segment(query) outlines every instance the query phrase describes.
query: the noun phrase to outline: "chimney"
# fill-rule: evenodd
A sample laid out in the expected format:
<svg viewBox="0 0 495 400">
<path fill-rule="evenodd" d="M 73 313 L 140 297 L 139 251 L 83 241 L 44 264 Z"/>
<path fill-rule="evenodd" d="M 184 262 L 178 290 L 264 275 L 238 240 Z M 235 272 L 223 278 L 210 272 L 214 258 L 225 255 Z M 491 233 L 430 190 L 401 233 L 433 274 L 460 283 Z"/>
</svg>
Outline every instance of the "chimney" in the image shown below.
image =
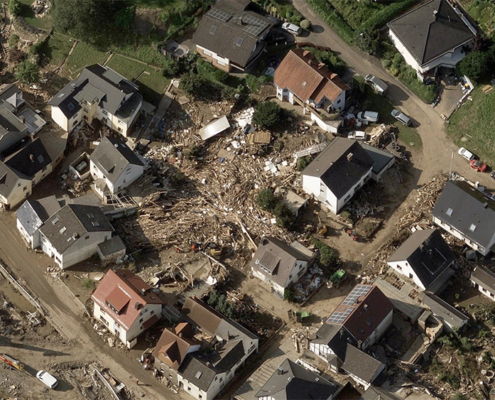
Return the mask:
<svg viewBox="0 0 495 400">
<path fill-rule="evenodd" d="M 368 311 L 368 304 L 364 304 L 363 306 L 364 310 Z"/>
<path fill-rule="evenodd" d="M 362 345 L 362 340 L 358 340 L 358 349 L 361 349 Z"/>
<path fill-rule="evenodd" d="M 439 11 L 435 10 L 434 9 L 433 14 L 435 18 L 436 19 L 438 12 Z"/>
<path fill-rule="evenodd" d="M 353 157 L 353 153 L 349 153 L 347 156 L 347 160 L 350 161 L 351 161 Z"/>
<path fill-rule="evenodd" d="M 279 376 L 284 374 L 285 370 L 284 372 L 283 368 L 279 367 L 277 370 L 277 375 L 279 375 Z"/>
<path fill-rule="evenodd" d="M 483 204 L 483 208 L 485 208 L 485 210 L 488 206 L 488 202 L 486 202 Z"/>
<path fill-rule="evenodd" d="M 29 156 L 31 162 L 34 162 L 34 156 L 35 155 L 31 154 Z"/>
</svg>

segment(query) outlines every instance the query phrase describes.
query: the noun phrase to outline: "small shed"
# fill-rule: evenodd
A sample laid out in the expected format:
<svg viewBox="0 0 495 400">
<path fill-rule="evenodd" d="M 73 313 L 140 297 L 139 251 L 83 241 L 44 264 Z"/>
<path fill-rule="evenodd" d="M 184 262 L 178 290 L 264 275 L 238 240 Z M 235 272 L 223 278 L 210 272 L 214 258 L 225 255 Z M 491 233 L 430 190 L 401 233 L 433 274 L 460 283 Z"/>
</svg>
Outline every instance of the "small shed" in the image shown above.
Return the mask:
<svg viewBox="0 0 495 400">
<path fill-rule="evenodd" d="M 112 263 L 114 263 L 120 260 L 125 256 L 126 250 L 125 245 L 119 236 L 115 236 L 110 239 L 98 245 L 98 249 L 97 252 L 104 266 Z"/>
</svg>

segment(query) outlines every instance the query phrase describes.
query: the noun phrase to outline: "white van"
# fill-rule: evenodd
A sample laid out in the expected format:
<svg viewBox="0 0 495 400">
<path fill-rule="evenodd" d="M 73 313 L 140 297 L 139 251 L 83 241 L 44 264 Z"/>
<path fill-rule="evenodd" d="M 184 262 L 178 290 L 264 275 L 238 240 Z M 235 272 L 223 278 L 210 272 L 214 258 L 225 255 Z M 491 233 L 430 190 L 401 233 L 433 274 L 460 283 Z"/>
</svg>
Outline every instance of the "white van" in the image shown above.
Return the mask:
<svg viewBox="0 0 495 400">
<path fill-rule="evenodd" d="M 302 32 L 302 28 L 294 24 L 289 23 L 286 23 L 282 24 L 282 29 L 283 29 L 296 36 L 300 36 Z"/>
<path fill-rule="evenodd" d="M 353 131 L 348 134 L 348 139 L 361 140 L 366 140 L 367 138 L 367 134 L 363 131 Z"/>
<path fill-rule="evenodd" d="M 370 74 L 369 74 L 364 77 L 365 82 L 369 84 L 377 94 L 384 95 L 385 95 L 388 89 L 388 85 L 387 85 L 380 79 Z"/>
<path fill-rule="evenodd" d="M 41 370 L 37 372 L 36 377 L 47 386 L 52 389 L 56 388 L 58 384 L 58 380 L 46 371 Z"/>
<path fill-rule="evenodd" d="M 393 111 L 392 109 L 391 115 L 399 121 L 403 123 L 403 124 L 407 126 L 411 125 L 411 120 L 408 116 L 396 109 L 394 109 Z"/>
</svg>

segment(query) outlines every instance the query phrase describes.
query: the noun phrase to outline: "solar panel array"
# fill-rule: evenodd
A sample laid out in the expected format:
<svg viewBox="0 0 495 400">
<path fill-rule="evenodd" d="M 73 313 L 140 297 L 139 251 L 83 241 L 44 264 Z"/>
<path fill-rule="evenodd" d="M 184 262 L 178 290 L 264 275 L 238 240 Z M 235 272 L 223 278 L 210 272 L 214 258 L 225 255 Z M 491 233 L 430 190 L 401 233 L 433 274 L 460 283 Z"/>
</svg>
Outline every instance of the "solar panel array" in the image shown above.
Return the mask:
<svg viewBox="0 0 495 400">
<path fill-rule="evenodd" d="M 358 298 L 362 296 L 366 296 L 371 289 L 373 287 L 366 285 L 357 285 L 341 304 L 346 305 L 352 305 L 356 304 Z"/>
<path fill-rule="evenodd" d="M 328 318 L 327 322 L 330 323 L 342 324 L 353 311 L 354 311 L 355 307 L 351 306 L 350 306 L 343 312 L 336 311 Z"/>
<path fill-rule="evenodd" d="M 269 23 L 253 16 L 253 15 L 249 14 L 245 14 L 242 18 L 243 22 L 249 24 L 242 30 L 244 31 L 255 36 L 257 36 L 266 29 L 269 25 Z"/>
<path fill-rule="evenodd" d="M 226 22 L 231 18 L 231 15 L 223 11 L 216 8 L 213 8 L 206 14 L 221 21 Z"/>
</svg>

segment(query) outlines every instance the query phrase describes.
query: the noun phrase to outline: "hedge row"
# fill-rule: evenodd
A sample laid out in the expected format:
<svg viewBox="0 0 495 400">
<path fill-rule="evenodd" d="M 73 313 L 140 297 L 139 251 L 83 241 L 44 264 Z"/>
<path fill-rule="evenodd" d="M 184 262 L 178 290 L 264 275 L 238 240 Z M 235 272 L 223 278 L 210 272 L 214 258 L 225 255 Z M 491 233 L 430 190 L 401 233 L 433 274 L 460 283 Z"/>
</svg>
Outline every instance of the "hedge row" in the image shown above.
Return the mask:
<svg viewBox="0 0 495 400">
<path fill-rule="evenodd" d="M 320 15 L 321 18 L 334 29 L 335 29 L 340 36 L 347 42 L 351 44 L 353 43 L 354 33 L 353 29 L 350 26 L 340 15 L 334 8 L 327 0 L 307 0 L 307 1 L 316 13 Z"/>
<path fill-rule="evenodd" d="M 364 23 L 360 28 L 360 30 L 368 29 L 379 28 L 390 22 L 393 18 L 412 6 L 413 4 L 417 3 L 417 0 L 404 0 L 391 4 L 375 14 Z"/>
</svg>

